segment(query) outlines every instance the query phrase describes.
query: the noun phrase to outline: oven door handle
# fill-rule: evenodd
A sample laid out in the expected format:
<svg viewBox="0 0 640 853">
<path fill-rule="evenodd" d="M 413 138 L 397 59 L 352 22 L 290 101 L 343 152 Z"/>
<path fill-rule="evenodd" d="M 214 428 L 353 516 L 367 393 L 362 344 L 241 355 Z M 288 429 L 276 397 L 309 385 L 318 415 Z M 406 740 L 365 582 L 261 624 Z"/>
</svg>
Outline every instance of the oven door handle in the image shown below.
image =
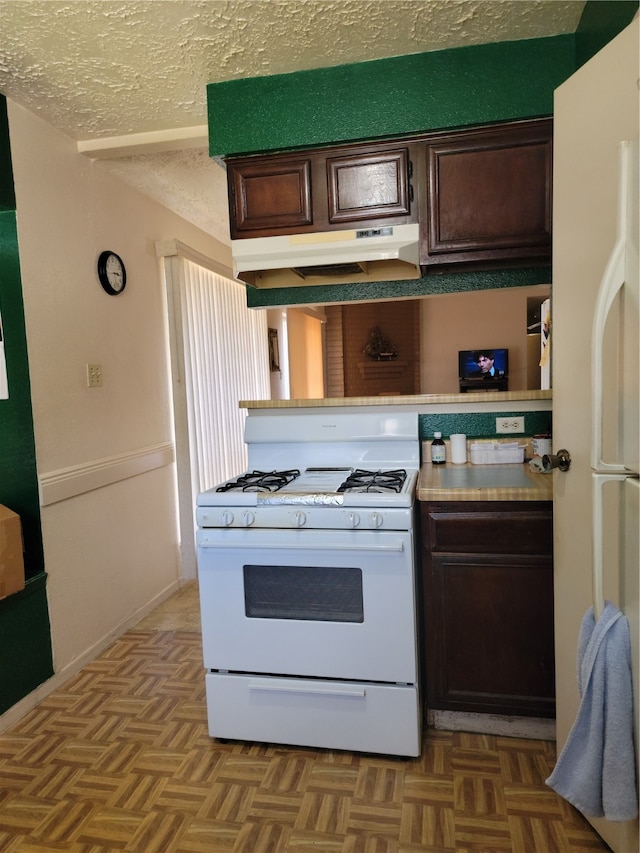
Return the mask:
<svg viewBox="0 0 640 853">
<path fill-rule="evenodd" d="M 301 543 L 288 543 L 276 547 L 283 547 L 287 550 L 295 550 L 340 551 L 351 551 L 394 552 L 399 553 L 404 551 L 404 543 L 399 539 L 398 541 L 379 544 L 367 544 L 347 543 L 343 544 Z M 213 547 L 224 549 L 240 549 L 244 550 L 257 549 L 264 551 L 270 547 L 263 541 L 208 541 L 204 535 L 199 542 L 199 546 L 204 548 Z"/>
<path fill-rule="evenodd" d="M 365 687 L 340 687 L 324 686 L 322 687 L 287 684 L 269 684 L 262 682 L 249 682 L 248 686 L 250 691 L 261 692 L 271 692 L 316 695 L 355 698 L 364 698 L 366 694 Z"/>
</svg>

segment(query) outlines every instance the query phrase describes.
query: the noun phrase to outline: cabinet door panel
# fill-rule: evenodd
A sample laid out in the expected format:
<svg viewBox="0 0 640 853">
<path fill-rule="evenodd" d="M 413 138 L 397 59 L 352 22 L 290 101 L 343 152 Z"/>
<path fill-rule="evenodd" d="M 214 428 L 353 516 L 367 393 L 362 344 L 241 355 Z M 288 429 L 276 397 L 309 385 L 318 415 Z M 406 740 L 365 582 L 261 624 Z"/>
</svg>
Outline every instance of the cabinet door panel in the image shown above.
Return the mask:
<svg viewBox="0 0 640 853">
<path fill-rule="evenodd" d="M 427 142 L 427 198 L 423 218 L 423 261 L 424 265 L 457 263 L 514 261 L 518 259 L 550 259 L 551 237 L 552 126 L 550 121 L 509 125 L 499 129 L 463 132 Z"/>
<path fill-rule="evenodd" d="M 354 221 L 378 217 L 403 216 L 409 213 L 410 207 L 408 170 L 409 166 L 408 149 L 391 150 L 367 154 L 360 153 L 347 156 L 327 157 L 327 169 L 329 221 L 333 223 Z"/>
<path fill-rule="evenodd" d="M 553 716 L 555 703 L 553 624 L 553 584 L 552 507 L 550 502 L 448 502 L 421 503 L 422 535 L 423 654 L 427 704 L 430 709 L 530 716 Z"/>
<path fill-rule="evenodd" d="M 230 173 L 228 177 L 230 191 L 232 232 L 248 232 L 297 227 L 311 224 L 313 220 L 311 201 L 311 160 L 306 158 L 302 159 L 236 164 L 229 164 Z"/>
<path fill-rule="evenodd" d="M 538 558 L 512 560 L 489 556 L 433 555 L 429 578 L 425 580 L 427 663 L 427 703 L 430 708 L 508 714 L 553 716 L 554 702 L 553 585 L 551 561 Z"/>
<path fill-rule="evenodd" d="M 544 197 L 532 183 L 544 169 L 547 157 L 546 146 L 527 145 L 507 152 L 503 149 L 469 151 L 431 149 L 429 168 L 440 197 L 434 210 L 433 239 L 438 251 L 454 250 L 458 248 L 526 245 L 545 240 L 548 235 L 549 219 Z M 514 195 L 520 199 L 527 198 L 527 203 L 514 207 L 512 200 Z M 474 204 L 468 203 L 469 196 Z"/>
</svg>

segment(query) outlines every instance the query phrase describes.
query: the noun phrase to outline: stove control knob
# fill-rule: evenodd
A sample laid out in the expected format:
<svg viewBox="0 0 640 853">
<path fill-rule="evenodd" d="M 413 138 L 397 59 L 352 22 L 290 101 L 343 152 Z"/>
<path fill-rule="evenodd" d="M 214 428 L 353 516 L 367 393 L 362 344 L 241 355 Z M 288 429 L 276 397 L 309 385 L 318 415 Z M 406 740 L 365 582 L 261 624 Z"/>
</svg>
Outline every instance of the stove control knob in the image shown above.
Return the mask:
<svg viewBox="0 0 640 853">
<path fill-rule="evenodd" d="M 383 523 L 383 517 L 380 513 L 376 512 L 372 512 L 370 516 L 370 523 L 372 528 L 380 528 Z"/>
<path fill-rule="evenodd" d="M 223 526 L 227 527 L 231 526 L 234 520 L 234 514 L 228 510 L 224 510 L 221 515 L 221 521 Z"/>
<path fill-rule="evenodd" d="M 293 526 L 298 527 L 303 527 L 306 522 L 306 514 L 301 511 L 297 511 L 293 513 L 292 522 Z"/>
<path fill-rule="evenodd" d="M 360 523 L 360 518 L 359 514 L 354 512 L 349 512 L 346 518 L 347 527 L 352 528 L 352 529 L 358 527 Z"/>
<path fill-rule="evenodd" d="M 255 518 L 255 514 L 251 511 L 244 511 L 242 518 L 242 523 L 244 527 L 249 527 L 254 524 Z"/>
</svg>

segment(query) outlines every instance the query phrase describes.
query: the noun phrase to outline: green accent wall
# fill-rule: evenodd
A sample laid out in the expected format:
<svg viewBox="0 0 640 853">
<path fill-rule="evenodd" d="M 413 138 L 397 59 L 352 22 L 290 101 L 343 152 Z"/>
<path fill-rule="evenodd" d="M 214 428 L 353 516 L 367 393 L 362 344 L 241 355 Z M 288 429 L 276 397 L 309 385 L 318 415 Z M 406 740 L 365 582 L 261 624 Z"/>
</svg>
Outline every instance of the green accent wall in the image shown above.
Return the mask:
<svg viewBox="0 0 640 853">
<path fill-rule="evenodd" d="M 14 193 L 5 98 L 0 95 L 0 168 L 3 172 L 0 184 L 10 182 L 12 190 L 3 198 L 12 200 L 14 209 L 0 211 L 0 311 L 8 377 L 9 399 L 0 401 L 0 501 L 21 516 L 25 549 L 25 572 L 28 579 L 44 571 L 40 510 L 26 335 L 19 257 Z"/>
<path fill-rule="evenodd" d="M 6 99 L 0 96 L 0 140 L 7 140 L 6 144 L 0 143 L 0 210 L 15 210 L 15 194 L 14 190 L 12 166 L 8 142 L 9 137 Z"/>
<path fill-rule="evenodd" d="M 575 36 L 565 36 L 472 46 L 272 76 L 225 81 L 207 86 L 210 155 L 223 156 L 325 145 L 340 142 L 410 135 L 432 130 L 551 115 L 553 108 L 553 90 L 574 71 Z"/>
<path fill-rule="evenodd" d="M 0 400 L 0 502 L 21 516 L 25 549 L 25 575 L 30 578 L 44 570 L 39 501 L 25 327 L 19 261 L 15 211 L 0 212 L 0 312 L 2 321 L 9 390 L 9 400 Z"/>
<path fill-rule="evenodd" d="M 46 574 L 42 574 L 28 580 L 24 590 L 9 597 L 0 602 L 0 714 L 6 711 L 34 690 L 53 674 L 49 616 L 46 594 Z"/>
<path fill-rule="evenodd" d="M 524 412 L 520 411 L 501 412 L 474 412 L 439 414 L 419 414 L 419 434 L 422 441 L 432 439 L 435 431 L 440 431 L 446 439 L 453 433 L 464 433 L 470 438 L 496 438 L 496 416 L 505 417 L 524 417 L 525 431 L 521 434 L 517 434 L 512 437 L 530 436 L 552 432 L 551 417 L 551 411 Z"/>
<path fill-rule="evenodd" d="M 26 585 L 24 590 L 0 600 L 0 714 L 10 708 L 53 674 L 53 667 L 42 537 L 29 372 L 17 233 L 14 189 L 5 98 L 0 95 L 0 310 L 8 377 L 9 399 L 0 400 L 0 502 L 19 514 L 22 522 Z"/>
</svg>

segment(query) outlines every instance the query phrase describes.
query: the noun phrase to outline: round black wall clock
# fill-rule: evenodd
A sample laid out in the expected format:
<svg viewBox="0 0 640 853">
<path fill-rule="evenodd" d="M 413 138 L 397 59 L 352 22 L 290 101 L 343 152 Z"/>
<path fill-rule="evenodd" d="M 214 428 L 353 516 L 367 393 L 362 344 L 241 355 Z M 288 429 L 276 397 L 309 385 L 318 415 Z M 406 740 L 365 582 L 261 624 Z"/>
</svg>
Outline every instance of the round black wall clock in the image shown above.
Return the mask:
<svg viewBox="0 0 640 853">
<path fill-rule="evenodd" d="M 110 295 L 118 295 L 125 289 L 126 283 L 126 271 L 125 266 L 121 258 L 114 251 L 106 250 L 101 253 L 98 259 L 97 268 L 98 276 L 100 283 L 105 291 Z"/>
</svg>

